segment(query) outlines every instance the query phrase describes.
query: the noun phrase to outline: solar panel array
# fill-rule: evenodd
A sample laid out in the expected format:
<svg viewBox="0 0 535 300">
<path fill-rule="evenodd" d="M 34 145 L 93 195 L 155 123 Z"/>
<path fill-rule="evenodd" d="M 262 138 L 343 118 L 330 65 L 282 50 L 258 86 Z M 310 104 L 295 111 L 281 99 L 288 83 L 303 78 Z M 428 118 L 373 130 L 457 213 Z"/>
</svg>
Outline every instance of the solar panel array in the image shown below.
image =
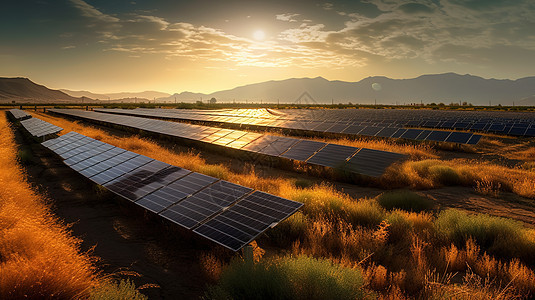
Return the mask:
<svg viewBox="0 0 535 300">
<path fill-rule="evenodd" d="M 295 213 L 303 204 L 258 191 L 226 181 L 184 169 L 132 152 L 111 145 L 74 132 L 70 132 L 62 136 L 43 142 L 42 145 L 53 151 L 63 159 L 65 164 L 90 180 L 105 187 L 114 193 L 160 216 L 232 250 L 237 251 L 268 229 Z"/>
<path fill-rule="evenodd" d="M 149 132 L 232 148 L 238 150 L 280 158 L 284 158 L 320 166 L 335 168 L 344 172 L 356 173 L 374 177 L 380 176 L 388 166 L 406 156 L 396 153 L 318 142 L 301 139 L 277 136 L 204 126 L 164 121 L 123 115 L 108 114 L 88 111 L 64 109 L 51 109 L 48 111 L 79 118 L 123 126 Z"/>
<path fill-rule="evenodd" d="M 250 115 L 262 118 L 272 118 L 294 120 L 336 120 L 343 123 L 354 122 L 360 122 L 365 125 L 395 127 L 419 127 L 449 130 L 462 130 L 495 133 L 516 136 L 535 137 L 535 113 L 531 112 L 480 111 L 423 110 L 383 109 L 351 109 L 347 110 L 337 109 L 331 110 L 319 109 L 309 110 L 305 109 L 301 110 L 272 110 L 260 109 L 254 112 L 243 109 L 231 110 L 197 111 L 199 113 L 224 116 L 228 115 L 237 116 L 241 114 Z"/>
<path fill-rule="evenodd" d="M 19 109 L 13 109 L 9 110 L 9 112 L 12 116 L 14 119 L 19 120 L 31 118 L 32 116 L 24 111 Z"/>
<path fill-rule="evenodd" d="M 404 128 L 404 124 L 398 123 L 372 122 L 368 121 L 348 120 L 334 117 L 323 120 L 320 118 L 303 118 L 299 116 L 293 117 L 285 115 L 279 116 L 259 113 L 255 115 L 245 113 L 241 116 L 237 113 L 226 110 L 219 111 L 221 115 L 217 115 L 218 111 L 209 111 L 208 112 L 170 109 L 137 109 L 133 110 L 111 109 L 95 109 L 95 111 L 118 114 L 163 118 L 164 119 L 172 119 L 218 123 L 230 123 L 251 126 L 269 127 L 289 129 L 313 132 L 330 133 L 365 136 L 391 138 L 400 138 L 414 140 L 422 140 L 437 142 L 448 142 L 464 144 L 477 144 L 482 135 L 469 133 L 438 130 L 432 130 L 410 129 Z"/>
<path fill-rule="evenodd" d="M 48 135 L 56 134 L 64 129 L 54 125 L 45 121 L 35 118 L 31 118 L 20 121 L 21 124 L 33 137 L 38 138 L 44 137 Z"/>
</svg>

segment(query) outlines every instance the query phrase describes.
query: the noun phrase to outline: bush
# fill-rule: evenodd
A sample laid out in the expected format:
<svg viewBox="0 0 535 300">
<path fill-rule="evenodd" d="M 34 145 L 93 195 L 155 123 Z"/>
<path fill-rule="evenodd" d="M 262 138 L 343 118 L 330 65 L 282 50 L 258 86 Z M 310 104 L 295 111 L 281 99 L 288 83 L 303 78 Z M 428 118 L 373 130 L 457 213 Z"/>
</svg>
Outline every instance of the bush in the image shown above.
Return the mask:
<svg viewBox="0 0 535 300">
<path fill-rule="evenodd" d="M 436 231 L 443 237 L 459 246 L 464 245 L 469 238 L 473 238 L 480 247 L 492 254 L 506 258 L 513 258 L 517 257 L 526 260 L 531 263 L 535 262 L 532 254 L 535 249 L 535 242 L 529 238 L 527 229 L 523 227 L 522 223 L 515 220 L 492 216 L 484 214 L 473 215 L 454 209 L 449 209 L 440 213 L 435 223 Z"/>
<path fill-rule="evenodd" d="M 117 299 L 118 300 L 129 299 L 136 300 L 140 300 L 149 299 L 145 295 L 141 294 L 135 287 L 134 283 L 129 280 L 122 280 L 118 283 L 110 281 L 105 282 L 91 290 L 89 299 L 94 300 L 102 299 L 109 300 Z"/>
<path fill-rule="evenodd" d="M 217 286 L 210 288 L 206 295 L 210 299 L 304 299 L 308 300 L 319 299 L 352 299 L 361 298 L 365 295 L 362 290 L 363 280 L 360 270 L 347 268 L 334 264 L 328 260 L 311 258 L 306 256 L 300 256 L 296 258 L 287 257 L 269 261 L 265 261 L 255 264 L 235 259 L 222 273 L 220 282 Z"/>
<path fill-rule="evenodd" d="M 387 192 L 380 194 L 377 199 L 379 204 L 384 208 L 389 210 L 396 209 L 400 209 L 408 211 L 417 212 L 430 209 L 434 206 L 434 202 L 428 198 L 407 190 L 403 190 L 399 191 Z"/>
</svg>

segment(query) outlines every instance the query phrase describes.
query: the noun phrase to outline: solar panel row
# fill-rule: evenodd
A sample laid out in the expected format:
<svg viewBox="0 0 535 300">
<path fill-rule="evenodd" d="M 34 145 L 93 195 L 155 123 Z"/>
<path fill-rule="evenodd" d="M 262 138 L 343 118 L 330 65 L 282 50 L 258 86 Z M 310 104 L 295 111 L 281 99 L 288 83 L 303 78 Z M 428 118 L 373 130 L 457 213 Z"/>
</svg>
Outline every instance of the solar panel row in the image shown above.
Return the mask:
<svg viewBox="0 0 535 300">
<path fill-rule="evenodd" d="M 108 114 L 88 111 L 51 109 L 51 112 L 102 122 L 119 125 L 155 133 L 198 141 L 264 155 L 289 159 L 326 167 L 336 168 L 344 172 L 356 173 L 374 177 L 381 175 L 389 165 L 406 156 L 401 154 L 382 151 L 374 151 L 375 155 L 382 163 L 368 159 L 364 154 L 368 149 L 338 145 L 293 138 L 254 133 L 249 132 L 172 122 L 122 115 Z M 344 149 L 343 154 L 332 154 L 332 149 L 339 149 L 340 147 Z"/>
<path fill-rule="evenodd" d="M 258 191 L 226 181 L 187 170 L 95 140 L 75 132 L 70 132 L 62 136 L 42 143 L 46 147 L 64 159 L 65 164 L 92 181 L 154 213 L 236 252 L 263 232 L 296 212 L 303 204 Z"/>
<path fill-rule="evenodd" d="M 19 120 L 27 119 L 32 117 L 31 115 L 22 110 L 18 109 L 12 109 L 8 111 L 12 116 L 14 119 Z"/>
<path fill-rule="evenodd" d="M 31 118 L 20 121 L 21 125 L 35 138 L 40 138 L 48 135 L 55 134 L 63 130 L 63 128 L 54 125 L 36 118 Z"/>
<path fill-rule="evenodd" d="M 118 114 L 142 116 L 194 121 L 212 122 L 221 123 L 229 123 L 252 126 L 272 127 L 325 133 L 335 133 L 351 135 L 384 137 L 385 138 L 400 138 L 414 140 L 422 140 L 438 142 L 448 142 L 466 144 L 476 144 L 480 140 L 481 136 L 476 134 L 434 130 L 428 130 L 406 129 L 398 124 L 377 124 L 366 122 L 350 121 L 343 121 L 333 122 L 332 119 L 323 121 L 317 120 L 301 119 L 303 120 L 256 118 L 237 116 L 224 116 L 208 115 L 200 113 L 185 112 L 182 110 L 158 109 L 137 109 L 133 110 L 111 109 L 95 109 L 95 111 Z M 426 138 L 433 133 L 433 138 L 429 139 Z"/>
</svg>

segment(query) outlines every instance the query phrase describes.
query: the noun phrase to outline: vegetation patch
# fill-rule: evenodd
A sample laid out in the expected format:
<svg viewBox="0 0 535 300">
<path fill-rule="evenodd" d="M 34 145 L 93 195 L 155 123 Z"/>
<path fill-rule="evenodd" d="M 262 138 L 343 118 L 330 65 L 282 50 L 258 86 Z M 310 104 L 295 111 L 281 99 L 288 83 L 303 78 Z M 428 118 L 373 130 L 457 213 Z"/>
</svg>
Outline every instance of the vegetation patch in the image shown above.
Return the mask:
<svg viewBox="0 0 535 300">
<path fill-rule="evenodd" d="M 464 245 L 468 239 L 474 239 L 478 245 L 492 254 L 505 258 L 512 258 L 519 257 L 530 263 L 535 263 L 535 259 L 532 254 L 535 253 L 535 242 L 530 237 L 533 233 L 528 231 L 521 222 L 515 221 L 511 219 L 496 217 L 484 214 L 479 214 L 475 215 L 453 209 L 449 209 L 440 213 L 435 222 L 436 229 L 439 234 L 451 241 L 457 245 Z"/>
<path fill-rule="evenodd" d="M 431 209 L 434 205 L 433 200 L 408 190 L 401 190 L 397 191 L 384 192 L 376 198 L 378 202 L 383 208 L 390 210 L 395 209 L 401 209 L 407 211 L 418 212 Z"/>
<path fill-rule="evenodd" d="M 256 263 L 234 260 L 228 267 L 223 270 L 219 284 L 211 288 L 207 294 L 207 298 L 212 299 L 342 299 L 358 299 L 363 298 L 364 294 L 362 287 L 364 282 L 361 272 L 357 269 L 343 267 L 328 260 L 311 258 L 307 256 L 286 257 L 263 261 Z"/>
</svg>

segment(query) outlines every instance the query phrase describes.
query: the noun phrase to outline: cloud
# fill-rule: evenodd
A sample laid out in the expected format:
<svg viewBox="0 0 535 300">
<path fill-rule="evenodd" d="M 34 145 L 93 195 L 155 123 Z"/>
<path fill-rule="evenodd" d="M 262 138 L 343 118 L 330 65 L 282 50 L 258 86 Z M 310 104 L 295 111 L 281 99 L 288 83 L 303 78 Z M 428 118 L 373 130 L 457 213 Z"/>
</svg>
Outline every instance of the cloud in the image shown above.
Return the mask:
<svg viewBox="0 0 535 300">
<path fill-rule="evenodd" d="M 295 19 L 310 17 L 305 14 L 287 13 L 275 15 L 276 20 L 287 22 L 286 29 L 281 31 L 274 40 L 260 42 L 230 34 L 218 29 L 185 22 L 174 22 L 149 12 L 112 16 L 105 14 L 81 0 L 70 0 L 83 16 L 89 19 L 88 23 L 99 36 L 99 40 L 107 51 L 125 52 L 133 56 L 139 56 L 156 54 L 169 59 L 182 59 L 216 64 L 225 63 L 229 67 L 243 66 L 264 67 L 341 68 L 349 66 L 365 66 L 373 63 L 417 59 L 430 64 L 447 61 L 465 64 L 480 62 L 486 57 L 493 57 L 484 61 L 491 66 L 500 53 L 495 49 L 509 49 L 526 57 L 526 52 L 535 55 L 535 33 L 532 29 L 535 25 L 535 5 L 528 0 L 514 0 L 514 5 L 492 0 L 488 2 L 481 0 L 470 1 L 458 0 L 415 0 L 411 2 L 399 0 L 365 0 L 365 9 L 372 11 L 371 7 L 376 7 L 380 13 L 347 12 L 337 20 L 339 27 Z M 332 9 L 334 5 L 324 2 L 319 9 Z"/>
<path fill-rule="evenodd" d="M 285 14 L 280 14 L 276 15 L 276 19 L 281 21 L 290 22 L 297 22 L 297 20 L 293 19 L 297 16 L 299 16 L 299 14 L 289 13 L 283 13 Z"/>
<path fill-rule="evenodd" d="M 97 20 L 103 22 L 107 22 L 112 23 L 117 22 L 120 20 L 118 18 L 105 14 L 99 11 L 99 10 L 82 0 L 70 0 L 71 3 L 77 8 L 81 11 L 83 16 Z"/>
</svg>

